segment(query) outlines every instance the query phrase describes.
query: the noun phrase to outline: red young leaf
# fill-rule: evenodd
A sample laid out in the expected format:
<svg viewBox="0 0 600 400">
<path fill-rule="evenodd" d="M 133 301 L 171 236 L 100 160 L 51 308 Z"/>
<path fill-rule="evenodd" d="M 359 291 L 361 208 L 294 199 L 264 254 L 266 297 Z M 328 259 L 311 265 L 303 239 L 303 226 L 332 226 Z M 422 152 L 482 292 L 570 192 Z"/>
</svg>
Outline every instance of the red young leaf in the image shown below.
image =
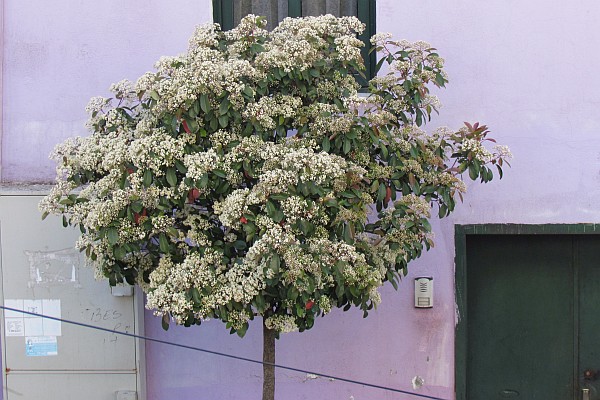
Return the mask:
<svg viewBox="0 0 600 400">
<path fill-rule="evenodd" d="M 184 120 L 183 119 L 182 124 L 183 126 L 185 131 L 190 134 L 192 133 L 186 121 Z"/>
</svg>

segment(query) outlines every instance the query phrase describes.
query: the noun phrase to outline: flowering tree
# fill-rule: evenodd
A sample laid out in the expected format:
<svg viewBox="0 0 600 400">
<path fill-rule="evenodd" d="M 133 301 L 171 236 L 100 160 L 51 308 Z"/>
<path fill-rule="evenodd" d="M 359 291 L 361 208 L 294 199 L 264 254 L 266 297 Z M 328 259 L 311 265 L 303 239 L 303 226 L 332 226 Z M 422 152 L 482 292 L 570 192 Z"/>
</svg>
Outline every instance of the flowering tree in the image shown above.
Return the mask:
<svg viewBox="0 0 600 400">
<path fill-rule="evenodd" d="M 447 81 L 441 57 L 425 42 L 392 41 L 389 35 L 376 35 L 371 40 L 387 71 L 369 82 L 366 95 L 359 95 L 355 76 L 364 68 L 359 49 L 364 44 L 355 37 L 364 28 L 356 18 L 327 16 L 285 20 L 269 33 L 262 17 L 249 16 L 230 32 L 221 32 L 218 25 L 201 26 L 191 39 L 187 54 L 161 58 L 156 65 L 157 71 L 144 74 L 135 84 L 124 80 L 110 87 L 115 98 L 93 98 L 87 107 L 91 136 L 71 139 L 56 147 L 54 157 L 58 162 L 57 184 L 40 206 L 45 213 L 63 214 L 64 224 L 79 225 L 83 234 L 77 244 L 112 286 L 120 282 L 139 285 L 147 292 L 147 307 L 163 317 L 164 324 L 200 325 L 207 318 L 222 320 L 231 331 L 243 336 L 254 316 L 262 316 L 265 339 L 265 361 L 274 362 L 274 342 L 279 333 L 312 328 L 316 317 L 326 315 L 333 307 L 359 307 L 365 314 L 380 302 L 378 289 L 388 280 L 395 288 L 408 263 L 432 245 L 429 220 L 432 204 L 441 218 L 450 214 L 465 190 L 462 174 L 485 183 L 492 180 L 494 164 L 501 175 L 508 150 L 500 145 L 490 152 L 483 145 L 489 132 L 485 126 L 467 124 L 457 131 L 443 128 L 427 134 L 419 128 L 439 109 L 438 99 L 429 93 L 429 86 L 443 87 Z M 266 366 L 264 398 L 273 398 L 274 384 L 272 367 Z"/>
</svg>

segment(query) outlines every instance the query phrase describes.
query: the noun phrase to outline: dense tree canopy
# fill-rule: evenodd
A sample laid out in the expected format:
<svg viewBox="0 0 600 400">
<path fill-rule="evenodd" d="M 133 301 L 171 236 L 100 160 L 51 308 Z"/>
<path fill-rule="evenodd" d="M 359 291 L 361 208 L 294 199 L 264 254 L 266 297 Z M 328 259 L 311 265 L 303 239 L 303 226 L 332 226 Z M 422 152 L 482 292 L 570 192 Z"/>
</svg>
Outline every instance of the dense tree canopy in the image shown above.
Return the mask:
<svg viewBox="0 0 600 400">
<path fill-rule="evenodd" d="M 214 24 L 198 27 L 185 54 L 159 59 L 155 72 L 148 72 L 134 83 L 124 80 L 110 87 L 114 98 L 93 98 L 88 105 L 90 136 L 71 139 L 56 148 L 54 156 L 58 162 L 58 180 L 53 192 L 40 204 L 44 212 L 64 215 L 64 224 L 78 225 L 83 233 L 78 245 L 112 285 L 119 282 L 138 283 L 147 293 L 147 306 L 169 322 L 190 326 L 209 318 L 222 320 L 231 330 L 243 336 L 255 315 L 264 316 L 265 327 L 280 332 L 311 329 L 317 316 L 325 315 L 334 307 L 358 307 L 366 313 L 380 302 L 378 290 L 387 280 L 395 286 L 410 262 L 432 245 L 430 230 L 431 206 L 440 217 L 448 216 L 465 189 L 462 176 L 488 183 L 493 177 L 492 166 L 500 171 L 509 151 L 501 145 L 487 151 L 487 127 L 469 123 L 457 131 L 442 127 L 427 133 L 420 129 L 440 107 L 428 87 L 443 87 L 447 81 L 442 59 L 428 43 L 396 41 L 381 33 L 371 40 L 380 57 L 378 76 L 361 93 L 355 77 L 362 70 L 361 43 L 355 36 L 364 28 L 356 18 L 326 16 L 284 20 L 274 31 L 265 31 L 262 17 L 248 16 L 234 29 L 224 33 Z"/>
</svg>

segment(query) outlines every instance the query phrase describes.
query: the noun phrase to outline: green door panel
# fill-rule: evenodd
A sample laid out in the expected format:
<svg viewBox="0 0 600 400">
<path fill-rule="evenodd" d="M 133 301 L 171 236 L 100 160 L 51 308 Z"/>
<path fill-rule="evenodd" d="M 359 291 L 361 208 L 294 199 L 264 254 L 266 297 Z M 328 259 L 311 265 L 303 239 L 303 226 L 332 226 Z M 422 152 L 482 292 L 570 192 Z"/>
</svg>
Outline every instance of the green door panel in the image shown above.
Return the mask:
<svg viewBox="0 0 600 400">
<path fill-rule="evenodd" d="M 597 237 L 578 237 L 575 245 L 576 253 L 575 262 L 579 267 L 579 342 L 579 359 L 578 380 L 581 384 L 581 388 L 586 388 L 590 390 L 590 400 L 600 399 L 600 373 L 590 377 L 592 379 L 584 379 L 584 372 L 588 370 L 595 372 L 600 370 L 600 248 L 600 241 Z"/>
<path fill-rule="evenodd" d="M 576 380 L 577 330 L 575 319 L 577 312 L 577 271 L 574 264 L 574 236 L 564 235 L 469 235 L 466 240 L 467 260 L 467 317 L 466 392 L 468 400 L 490 400 L 512 398 L 527 400 L 578 400 L 578 384 Z M 599 334 L 598 317 L 586 329 L 592 328 Z M 595 297 L 589 301 L 599 304 L 600 292 L 596 290 Z M 598 244 L 598 240 L 591 238 L 590 246 Z"/>
</svg>

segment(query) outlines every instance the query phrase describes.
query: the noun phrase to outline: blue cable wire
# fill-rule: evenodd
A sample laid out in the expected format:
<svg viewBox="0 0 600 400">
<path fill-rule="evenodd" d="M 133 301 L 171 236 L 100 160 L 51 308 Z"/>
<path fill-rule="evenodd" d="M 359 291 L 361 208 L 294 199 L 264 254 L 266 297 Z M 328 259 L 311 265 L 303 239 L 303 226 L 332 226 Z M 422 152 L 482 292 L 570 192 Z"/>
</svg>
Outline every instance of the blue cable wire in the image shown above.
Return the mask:
<svg viewBox="0 0 600 400">
<path fill-rule="evenodd" d="M 257 360 L 220 352 L 187 345 L 170 342 L 163 340 L 144 336 L 131 333 L 118 331 L 75 321 L 49 316 L 3 306 L 0 306 L 1 309 L 44 318 L 74 325 L 121 335 L 167 345 L 206 353 L 219 356 L 248 362 L 257 364 L 273 366 L 275 368 L 283 369 L 297 372 L 305 374 L 311 374 L 326 378 L 364 386 L 408 395 L 433 400 L 446 400 L 446 399 L 388 387 L 325 374 L 315 372 Z"/>
</svg>

